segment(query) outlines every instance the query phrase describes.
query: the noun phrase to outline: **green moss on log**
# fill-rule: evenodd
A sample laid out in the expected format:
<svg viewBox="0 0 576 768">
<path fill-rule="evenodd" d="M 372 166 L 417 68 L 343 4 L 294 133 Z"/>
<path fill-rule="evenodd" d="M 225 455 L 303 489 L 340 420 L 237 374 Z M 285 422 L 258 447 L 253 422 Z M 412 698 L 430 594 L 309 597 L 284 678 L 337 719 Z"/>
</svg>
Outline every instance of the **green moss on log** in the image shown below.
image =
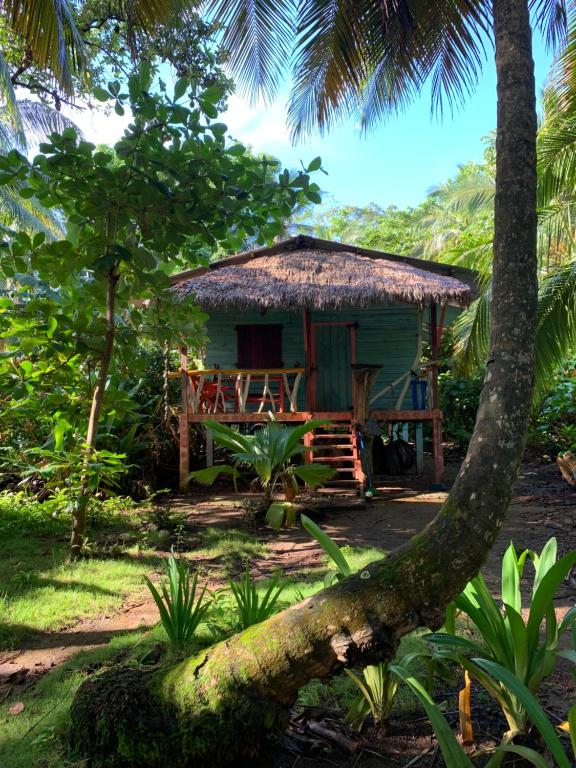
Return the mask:
<svg viewBox="0 0 576 768">
<path fill-rule="evenodd" d="M 231 683 L 224 692 L 220 686 L 195 685 L 193 676 L 182 686 L 182 669 L 180 664 L 172 669 L 152 672 L 123 667 L 113 668 L 82 684 L 72 703 L 69 734 L 73 753 L 89 756 L 91 768 L 157 768 L 169 765 L 173 768 L 195 765 L 229 765 L 257 754 L 266 733 L 285 720 L 285 712 L 275 704 L 249 694 L 240 686 L 234 691 Z M 202 667 L 205 654 L 197 660 L 196 667 Z M 188 673 L 192 664 L 188 661 Z"/>
</svg>

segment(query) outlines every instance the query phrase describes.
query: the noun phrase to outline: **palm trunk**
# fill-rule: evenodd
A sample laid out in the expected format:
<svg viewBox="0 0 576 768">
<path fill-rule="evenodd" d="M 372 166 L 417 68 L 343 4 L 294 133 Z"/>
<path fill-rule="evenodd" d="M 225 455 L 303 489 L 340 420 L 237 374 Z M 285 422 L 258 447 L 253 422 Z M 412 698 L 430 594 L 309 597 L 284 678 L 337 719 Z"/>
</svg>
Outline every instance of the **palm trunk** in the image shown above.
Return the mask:
<svg viewBox="0 0 576 768">
<path fill-rule="evenodd" d="M 171 766 L 237 764 L 241 756 L 257 751 L 264 730 L 286 722 L 286 710 L 294 701 L 301 686 L 312 678 L 331 676 L 345 665 L 362 665 L 394 656 L 401 637 L 421 625 L 436 628 L 442 624 L 444 609 L 482 565 L 503 522 L 521 460 L 531 399 L 537 286 L 536 280 L 535 147 L 536 127 L 535 92 L 527 0 L 493 0 L 498 90 L 497 188 L 495 208 L 494 277 L 491 347 L 474 436 L 452 491 L 436 519 L 405 546 L 357 574 L 254 627 L 187 660 L 168 671 L 111 670 L 81 686 L 72 708 L 72 741 L 79 750 L 90 755 L 94 766 L 162 766 L 169 753 Z"/>
<path fill-rule="evenodd" d="M 92 398 L 91 409 L 88 424 L 85 448 L 83 473 L 80 484 L 79 495 L 74 508 L 70 546 L 70 556 L 73 561 L 80 557 L 83 544 L 86 525 L 86 515 L 89 496 L 89 484 L 88 465 L 96 446 L 98 427 L 112 356 L 115 332 L 115 312 L 116 290 L 118 275 L 113 267 L 107 274 L 106 315 L 106 329 L 105 338 L 98 376 Z"/>
</svg>

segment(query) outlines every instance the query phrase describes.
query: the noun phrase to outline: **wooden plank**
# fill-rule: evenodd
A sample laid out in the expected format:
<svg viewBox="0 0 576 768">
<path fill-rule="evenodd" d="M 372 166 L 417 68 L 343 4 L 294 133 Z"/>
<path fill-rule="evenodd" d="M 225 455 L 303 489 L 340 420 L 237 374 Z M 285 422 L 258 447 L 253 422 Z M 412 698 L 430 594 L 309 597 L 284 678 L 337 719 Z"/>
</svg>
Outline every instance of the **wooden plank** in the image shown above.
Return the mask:
<svg viewBox="0 0 576 768">
<path fill-rule="evenodd" d="M 188 419 L 190 423 L 200 423 L 210 420 L 222 423 L 263 423 L 268 422 L 269 418 L 267 413 L 233 413 L 229 412 L 225 413 L 203 414 L 193 413 L 188 411 Z M 304 411 L 291 413 L 287 412 L 274 414 L 275 421 L 284 422 L 293 422 L 300 423 L 315 419 L 336 422 L 349 422 L 352 418 L 352 413 L 347 411 L 343 412 L 320 412 Z"/>
<path fill-rule="evenodd" d="M 385 421 L 389 422 L 396 421 L 412 421 L 417 422 L 432 421 L 437 417 L 442 418 L 442 414 L 440 410 L 375 410 L 370 412 L 370 417 L 378 421 Z"/>
<path fill-rule="evenodd" d="M 300 367 L 296 368 L 273 368 L 251 369 L 236 368 L 232 369 L 223 369 L 219 368 L 209 369 L 187 369 L 186 366 L 181 365 L 181 367 L 189 376 L 210 375 L 221 375 L 234 376 L 238 374 L 262 375 L 269 374 L 287 374 L 291 373 L 296 374 L 305 372 L 305 369 Z M 179 376 L 181 372 L 170 372 L 171 377 Z"/>
</svg>

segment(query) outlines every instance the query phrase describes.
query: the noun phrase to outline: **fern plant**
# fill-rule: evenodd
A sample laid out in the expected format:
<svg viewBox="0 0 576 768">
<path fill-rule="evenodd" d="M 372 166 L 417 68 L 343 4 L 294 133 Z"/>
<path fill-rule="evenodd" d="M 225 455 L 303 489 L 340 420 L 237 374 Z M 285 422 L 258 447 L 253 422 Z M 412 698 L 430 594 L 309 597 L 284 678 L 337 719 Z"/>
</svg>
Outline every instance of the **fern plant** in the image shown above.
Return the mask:
<svg viewBox="0 0 576 768">
<path fill-rule="evenodd" d="M 165 569 L 168 583 L 162 583 L 159 591 L 147 576 L 143 577 L 159 610 L 161 622 L 171 644 L 177 647 L 181 647 L 192 640 L 199 626 L 204 620 L 209 609 L 211 601 L 204 599 L 207 587 L 205 586 L 197 597 L 198 573 L 191 576 L 186 564 L 177 560 L 173 552 L 165 562 Z"/>
</svg>

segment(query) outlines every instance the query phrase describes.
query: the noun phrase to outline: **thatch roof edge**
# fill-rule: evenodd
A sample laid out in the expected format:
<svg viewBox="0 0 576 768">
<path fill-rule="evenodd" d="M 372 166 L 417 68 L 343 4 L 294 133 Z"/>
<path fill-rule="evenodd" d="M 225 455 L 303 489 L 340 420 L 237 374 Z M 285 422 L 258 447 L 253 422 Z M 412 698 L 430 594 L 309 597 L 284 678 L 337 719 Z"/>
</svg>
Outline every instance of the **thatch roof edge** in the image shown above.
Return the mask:
<svg viewBox="0 0 576 768">
<path fill-rule="evenodd" d="M 346 251 L 371 258 L 408 264 L 426 272 L 430 272 L 457 279 L 470 287 L 474 299 L 479 293 L 477 278 L 477 274 L 474 270 L 433 261 L 410 257 L 312 237 L 303 235 L 299 235 L 270 246 L 265 246 L 240 253 L 212 263 L 204 267 L 193 268 L 171 276 L 170 281 L 173 286 L 215 270 L 238 264 L 242 264 L 258 258 L 296 250 L 303 248 L 337 251 Z"/>
</svg>

